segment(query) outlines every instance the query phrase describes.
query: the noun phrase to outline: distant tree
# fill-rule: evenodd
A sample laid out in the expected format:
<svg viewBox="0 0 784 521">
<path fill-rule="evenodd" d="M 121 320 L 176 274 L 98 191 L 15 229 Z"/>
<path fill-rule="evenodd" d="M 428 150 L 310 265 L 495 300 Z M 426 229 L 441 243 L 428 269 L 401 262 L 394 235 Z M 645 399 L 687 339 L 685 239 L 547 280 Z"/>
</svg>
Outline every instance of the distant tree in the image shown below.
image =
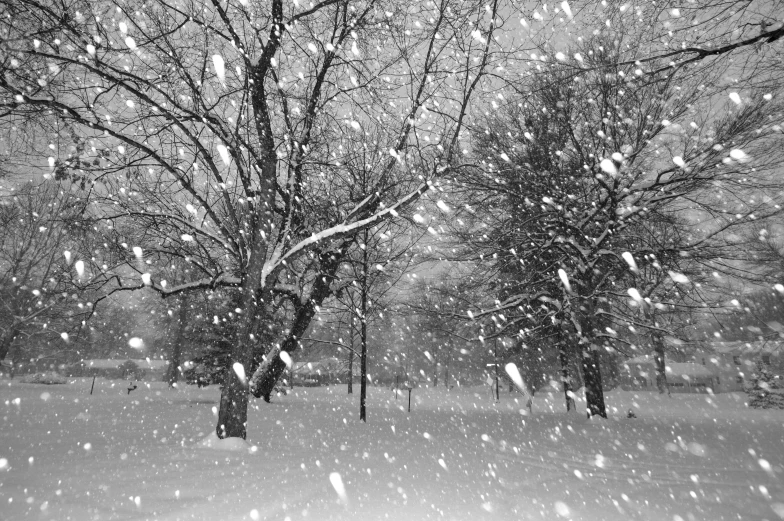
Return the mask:
<svg viewBox="0 0 784 521">
<path fill-rule="evenodd" d="M 422 235 L 403 219 L 394 222 L 388 221 L 371 229 L 365 228 L 348 248 L 338 271 L 334 285 L 336 298 L 348 315 L 348 346 L 343 346 L 349 351 L 348 362 L 348 393 L 353 394 L 353 366 L 355 357 L 360 365 L 360 419 L 366 421 L 367 414 L 366 406 L 370 327 L 382 316 L 389 299 L 390 292 L 412 263 L 413 257 L 411 250 Z M 377 172 L 368 167 L 368 157 L 384 153 L 378 148 L 378 141 L 374 141 L 374 148 L 368 147 L 367 143 L 355 144 L 357 151 L 352 160 L 344 163 L 352 180 L 350 194 L 352 198 L 364 197 L 372 186 L 378 185 Z M 355 338 L 359 344 L 359 349 L 355 349 Z"/>
<path fill-rule="evenodd" d="M 782 222 L 779 217 L 749 228 L 736 239 L 738 250 L 745 254 L 737 263 L 745 269 L 745 277 L 728 288 L 726 302 L 728 310 L 721 314 L 719 320 L 713 320 L 707 328 L 709 334 L 715 333 L 725 340 L 731 341 L 736 340 L 752 341 L 777 337 L 784 332 L 784 240 L 782 240 Z"/>
<path fill-rule="evenodd" d="M 487 361 L 486 353 L 470 353 L 471 344 L 480 345 L 479 331 L 472 327 L 464 312 L 467 300 L 472 298 L 469 288 L 472 284 L 459 273 L 442 272 L 429 278 L 424 278 L 414 283 L 409 291 L 405 304 L 405 308 L 410 322 L 415 325 L 412 337 L 420 362 L 429 366 L 426 372 L 427 378 L 436 388 L 441 380 L 445 388 L 450 389 L 450 380 L 454 381 L 458 363 L 471 359 L 478 364 L 485 365 Z"/>
<path fill-rule="evenodd" d="M 67 351 L 72 348 L 71 338 L 76 338 L 82 329 L 81 321 L 87 318 L 91 310 L 90 299 L 106 282 L 102 269 L 93 262 L 89 253 L 89 241 L 84 235 L 89 232 L 88 222 L 83 217 L 83 204 L 55 183 L 45 182 L 41 184 L 27 183 L 0 197 L 0 311 L 0 361 L 6 357 L 15 341 L 38 338 L 41 344 L 49 344 L 45 353 L 31 352 L 20 344 L 16 356 L 31 357 Z"/>
<path fill-rule="evenodd" d="M 762 340 L 777 339 L 784 331 L 784 295 L 774 288 L 753 290 L 746 293 L 739 291 L 726 304 L 726 309 L 719 313 L 710 321 L 706 321 L 706 334 L 710 337 L 716 337 L 726 341 L 739 341 L 752 342 Z"/>
</svg>

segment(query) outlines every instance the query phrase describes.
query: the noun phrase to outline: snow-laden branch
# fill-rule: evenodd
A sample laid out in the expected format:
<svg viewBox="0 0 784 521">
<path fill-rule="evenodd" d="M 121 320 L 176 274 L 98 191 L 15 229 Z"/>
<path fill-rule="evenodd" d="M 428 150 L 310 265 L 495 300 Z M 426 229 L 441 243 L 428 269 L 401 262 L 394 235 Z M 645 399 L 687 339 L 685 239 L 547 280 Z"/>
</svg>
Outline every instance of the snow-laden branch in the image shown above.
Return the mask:
<svg viewBox="0 0 784 521">
<path fill-rule="evenodd" d="M 532 294 L 528 294 L 518 295 L 511 298 L 491 309 L 474 313 L 469 312 L 469 317 L 475 320 L 509 309 L 513 309 L 541 298 L 549 296 L 549 292 L 542 291 Z"/>
<path fill-rule="evenodd" d="M 272 256 L 264 265 L 262 272 L 262 285 L 266 285 L 266 279 L 282 265 L 290 262 L 295 258 L 321 243 L 340 239 L 357 233 L 387 219 L 395 217 L 406 208 L 421 198 L 430 188 L 430 183 L 423 183 L 417 189 L 400 199 L 394 204 L 364 219 L 350 223 L 345 220 L 339 224 L 323 230 L 295 244 L 284 253 L 277 249 Z M 446 168 L 439 168 L 439 174 L 443 174 Z M 368 199 L 362 202 L 367 205 Z"/>
</svg>

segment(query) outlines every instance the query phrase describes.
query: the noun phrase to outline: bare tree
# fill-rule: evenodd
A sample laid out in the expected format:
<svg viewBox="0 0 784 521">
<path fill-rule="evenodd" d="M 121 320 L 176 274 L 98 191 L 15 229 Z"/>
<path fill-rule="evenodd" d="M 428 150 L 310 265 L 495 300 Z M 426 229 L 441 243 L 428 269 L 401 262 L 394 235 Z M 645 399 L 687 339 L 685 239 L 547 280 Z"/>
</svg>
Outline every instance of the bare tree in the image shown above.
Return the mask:
<svg viewBox="0 0 784 521">
<path fill-rule="evenodd" d="M 93 215 L 107 228 L 126 220 L 145 232 L 144 241 L 135 245 L 142 261 L 156 255 L 183 258 L 203 274 L 200 280 L 172 287 L 144 272 L 136 281 L 119 281 L 123 289 L 149 286 L 165 296 L 223 286 L 242 292 L 242 317 L 223 392 L 216 431 L 220 437 L 245 437 L 251 348 L 266 318 L 282 306 L 293 311 L 289 337 L 277 344 L 260 369 L 258 392 L 263 395 L 280 373 L 279 348 L 302 334 L 302 320 L 311 316 L 310 303 L 329 293 L 330 273 L 352 236 L 400 213 L 429 189 L 431 180 L 457 168 L 458 139 L 470 105 L 495 51 L 495 37 L 503 25 L 499 3 L 468 2 L 417 3 L 324 1 L 308 6 L 274 0 L 264 11 L 242 3 L 170 3 L 165 0 L 97 4 L 79 0 L 50 5 L 24 0 L 7 3 L 2 27 L 8 62 L 0 79 L 0 105 L 5 112 L 46 111 L 71 129 L 73 145 L 52 160 L 59 175 L 82 184 Z M 374 135 L 387 153 L 371 162 L 380 173 L 405 172 L 419 184 L 406 192 L 387 175 L 356 204 L 334 199 L 328 188 L 341 171 L 340 135 Z M 290 294 L 290 287 L 306 288 L 301 294 Z"/>
<path fill-rule="evenodd" d="M 82 249 L 89 245 L 89 222 L 84 219 L 80 202 L 56 184 L 46 182 L 41 184 L 26 183 L 0 199 L 0 307 L 0 361 L 5 358 L 15 340 L 21 337 L 36 336 L 53 339 L 59 347 L 51 351 L 65 351 L 69 349 L 69 339 L 79 334 L 82 328 L 82 322 L 91 312 L 90 297 L 107 282 L 102 271 Z"/>
</svg>

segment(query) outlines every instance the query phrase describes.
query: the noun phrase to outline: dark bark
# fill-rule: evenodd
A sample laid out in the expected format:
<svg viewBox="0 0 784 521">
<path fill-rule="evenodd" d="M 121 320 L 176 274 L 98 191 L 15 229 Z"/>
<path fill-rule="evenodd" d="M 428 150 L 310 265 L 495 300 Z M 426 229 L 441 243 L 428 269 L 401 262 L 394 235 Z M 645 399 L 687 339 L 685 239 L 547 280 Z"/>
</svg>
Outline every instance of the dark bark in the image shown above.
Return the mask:
<svg viewBox="0 0 784 521">
<path fill-rule="evenodd" d="M 578 333 L 581 356 L 582 373 L 585 392 L 588 419 L 596 415 L 607 418 L 606 406 L 604 398 L 599 352 L 593 341 L 594 327 L 596 318 L 595 309 L 595 302 L 589 297 L 580 308 L 581 315 L 579 319 L 580 326 Z"/>
<path fill-rule="evenodd" d="M 353 394 L 353 367 L 354 351 L 354 347 L 353 326 L 349 325 L 349 330 L 350 348 L 348 364 L 348 394 Z"/>
<path fill-rule="evenodd" d="M 251 232 L 248 238 L 249 248 L 247 262 L 242 278 L 241 288 L 242 294 L 242 318 L 235 341 L 232 347 L 222 391 L 216 431 L 219 438 L 237 437 L 245 439 L 246 435 L 248 396 L 249 383 L 247 377 L 250 370 L 259 326 L 269 315 L 272 299 L 271 290 L 264 283 L 263 269 L 268 245 L 265 238 L 270 236 L 275 193 L 274 189 L 276 161 L 273 148 L 266 146 L 266 151 L 272 154 L 261 163 L 260 190 L 254 201 L 250 203 L 247 227 Z M 242 366 L 242 377 L 237 374 L 236 365 Z"/>
<path fill-rule="evenodd" d="M 599 362 L 599 350 L 591 349 L 589 345 L 584 345 L 582 351 L 582 369 L 585 386 L 585 393 L 587 404 L 587 414 L 589 418 L 595 414 L 607 419 L 607 414 L 602 385 L 602 380 Z"/>
<path fill-rule="evenodd" d="M 449 370 L 451 362 L 451 349 L 447 355 L 447 357 L 445 366 L 445 370 L 444 381 L 446 389 L 449 390 Z"/>
<path fill-rule="evenodd" d="M 262 151 L 260 163 L 260 185 L 255 198 L 255 210 L 249 228 L 253 233 L 248 242 L 252 247 L 242 286 L 248 304 L 243 310 L 247 327 L 243 328 L 232 352 L 231 363 L 240 362 L 248 372 L 252 356 L 252 344 L 250 334 L 256 332 L 254 327 L 260 320 L 259 311 L 265 312 L 264 308 L 272 301 L 270 293 L 256 301 L 256 291 L 263 286 L 262 273 L 267 245 L 265 237 L 272 236 L 271 224 L 274 220 L 273 209 L 275 205 L 277 170 L 277 159 L 266 89 L 266 79 L 285 30 L 282 0 L 273 0 L 271 7 L 272 21 L 268 40 L 257 62 L 252 68 L 253 81 L 250 98 L 252 103 L 256 128 Z M 251 382 L 241 382 L 230 366 L 221 402 L 221 415 L 225 403 L 227 407 L 241 406 L 243 412 L 243 438 L 245 438 L 244 422 L 247 417 L 247 395 Z M 263 395 L 268 402 L 275 384 L 287 366 L 277 355 L 268 366 L 275 379 L 254 397 Z M 291 334 L 286 342 L 292 338 L 296 347 L 297 335 Z M 218 430 L 220 431 L 221 423 L 219 414 Z"/>
<path fill-rule="evenodd" d="M 256 281 L 256 277 L 249 277 L 249 282 L 243 285 L 243 315 L 243 320 L 236 339 L 232 347 L 222 389 L 216 433 L 220 439 L 232 437 L 246 438 L 247 411 L 248 401 L 248 381 L 246 376 L 251 367 L 254 344 L 253 335 L 256 331 L 259 323 L 267 313 L 266 303 L 271 301 L 271 295 L 268 291 L 262 294 L 254 289 L 260 286 Z M 260 276 L 261 266 L 251 261 L 249 268 L 250 273 L 257 269 Z M 235 368 L 236 364 L 242 365 L 242 379 Z"/>
<path fill-rule="evenodd" d="M 270 403 L 272 393 L 277 382 L 286 369 L 286 365 L 280 358 L 276 356 L 267 367 L 263 377 L 259 382 L 258 388 L 252 388 L 253 397 L 262 398 L 265 402 Z M 296 340 L 289 342 L 287 341 L 281 349 L 289 352 L 286 345 L 296 345 Z"/>
<path fill-rule="evenodd" d="M 299 340 L 307 330 L 318 308 L 328 296 L 332 295 L 331 285 L 341 261 L 348 247 L 350 241 L 346 239 L 338 249 L 320 254 L 319 257 L 321 269 L 315 280 L 310 299 L 304 304 L 297 306 L 291 329 L 286 339 L 281 346 L 281 350 L 291 353 L 299 347 Z M 276 353 L 269 362 L 260 366 L 251 378 L 250 391 L 253 396 L 269 402 L 275 385 L 287 367 Z"/>
<path fill-rule="evenodd" d="M 571 395 L 572 391 L 571 379 L 570 374 L 568 356 L 565 345 L 562 342 L 559 346 L 559 359 L 561 367 L 561 377 L 563 388 L 567 411 L 567 412 L 575 410 L 575 404 Z"/>
<path fill-rule="evenodd" d="M 577 380 L 576 389 L 585 388 L 585 383 L 583 378 L 583 374 L 581 369 L 582 365 L 581 361 L 576 361 L 571 366 L 572 372 L 575 376 Z"/>
<path fill-rule="evenodd" d="M 166 381 L 171 388 L 178 382 L 180 373 L 180 363 L 183 349 L 183 345 L 185 338 L 185 333 L 187 317 L 187 302 L 184 293 L 179 299 L 178 322 L 177 333 L 175 337 L 170 356 L 169 365 L 167 369 Z"/>
<path fill-rule="evenodd" d="M 249 383 L 247 375 L 252 363 L 255 338 L 259 324 L 263 323 L 263 319 L 269 313 L 267 303 L 272 301 L 271 294 L 268 290 L 263 293 L 243 288 L 245 293 L 243 299 L 243 322 L 238 332 L 238 336 L 233 344 L 223 384 L 217 425 L 216 430 L 219 438 L 236 437 L 246 439 L 247 410 L 249 395 Z M 242 366 L 242 378 L 238 373 L 237 365 Z M 284 370 L 286 365 L 277 357 Z"/>
<path fill-rule="evenodd" d="M 8 354 L 10 350 L 12 344 L 18 333 L 18 330 L 14 327 L 10 327 L 0 338 L 0 361 L 4 360 Z"/>
<path fill-rule="evenodd" d="M 499 365 L 497 347 L 498 339 L 497 341 L 497 337 L 494 342 L 494 348 L 495 382 L 495 389 L 496 401 L 500 401 L 499 376 Z"/>
<path fill-rule="evenodd" d="M 274 54 L 280 41 L 281 0 L 274 0 L 272 8 L 274 28 L 261 57 L 253 69 L 254 81 L 251 96 L 257 129 L 261 142 L 259 189 L 246 202 L 249 211 L 245 225 L 250 232 L 247 239 L 247 256 L 241 281 L 243 319 L 232 349 L 222 391 L 216 433 L 220 439 L 232 437 L 246 438 L 247 412 L 249 383 L 246 376 L 251 367 L 255 340 L 252 335 L 257 334 L 257 326 L 266 318 L 272 298 L 271 292 L 265 284 L 263 269 L 268 247 L 268 239 L 272 234 L 271 225 L 274 221 L 273 209 L 275 205 L 277 160 L 265 89 L 265 80 Z M 235 364 L 241 365 L 245 374 L 241 379 L 234 368 Z M 275 381 L 286 367 L 280 358 L 276 357 L 281 366 Z"/>
<path fill-rule="evenodd" d="M 182 350 L 182 343 L 178 338 L 172 347 L 169 364 L 167 368 L 166 380 L 169 386 L 173 388 L 179 379 L 180 367 L 180 362 Z"/>
<path fill-rule="evenodd" d="M 368 250 L 367 246 L 368 240 L 368 231 L 366 228 L 363 233 L 365 247 L 363 250 L 363 269 L 361 293 L 361 364 L 360 373 L 361 371 L 360 383 L 360 420 L 367 422 L 366 415 L 367 359 L 367 311 L 368 289 Z"/>
<path fill-rule="evenodd" d="M 244 300 L 244 323 L 233 345 L 223 384 L 216 433 L 220 439 L 232 437 L 246 438 L 248 395 L 248 385 L 247 378 L 240 378 L 234 364 L 242 365 L 243 371 L 248 371 L 252 361 L 253 342 L 251 338 L 251 332 L 255 330 L 255 326 L 260 314 L 265 312 L 264 299 L 256 296 L 256 292 L 249 289 L 244 289 L 249 294 Z"/>
<path fill-rule="evenodd" d="M 221 395 L 220 408 L 216 432 L 219 438 L 223 439 L 233 437 L 246 438 L 248 395 L 247 386 L 247 382 L 241 381 L 234 368 L 230 366 L 226 368 L 226 375 Z"/>
<path fill-rule="evenodd" d="M 656 373 L 656 385 L 660 394 L 669 393 L 669 387 L 666 375 L 666 365 L 664 343 L 660 334 L 654 332 L 654 361 Z"/>
</svg>

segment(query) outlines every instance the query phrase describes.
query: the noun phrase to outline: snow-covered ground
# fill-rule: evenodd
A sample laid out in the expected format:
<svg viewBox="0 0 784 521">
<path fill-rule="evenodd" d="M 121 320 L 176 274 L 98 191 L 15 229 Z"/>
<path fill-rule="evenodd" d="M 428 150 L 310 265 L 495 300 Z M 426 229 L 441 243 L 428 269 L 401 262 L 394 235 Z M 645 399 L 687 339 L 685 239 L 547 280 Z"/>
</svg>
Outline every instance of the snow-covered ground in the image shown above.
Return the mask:
<svg viewBox="0 0 784 521">
<path fill-rule="evenodd" d="M 661 396 L 650 393 L 609 392 L 611 419 L 586 421 L 581 414 L 565 414 L 560 396 L 537 395 L 529 416 L 520 397 L 503 392 L 500 404 L 493 404 L 488 388 L 414 389 L 411 414 L 406 411 L 407 398 L 381 388 L 369 389 L 369 423 L 358 422 L 358 393 L 347 397 L 345 386 L 300 389 L 269 404 L 255 401 L 250 412 L 248 448 L 239 443 L 225 452 L 203 441 L 213 430 L 219 389 L 186 387 L 170 392 L 164 384 L 142 384 L 128 396 L 127 383 L 98 380 L 94 394 L 89 396 L 90 379 L 72 379 L 68 385 L 42 385 L 0 381 L 0 519 L 66 520 L 115 519 L 293 520 L 558 519 L 605 520 L 638 519 L 665 520 L 784 519 L 784 412 L 747 410 L 743 394 Z M 638 417 L 626 418 L 630 408 Z"/>
</svg>

